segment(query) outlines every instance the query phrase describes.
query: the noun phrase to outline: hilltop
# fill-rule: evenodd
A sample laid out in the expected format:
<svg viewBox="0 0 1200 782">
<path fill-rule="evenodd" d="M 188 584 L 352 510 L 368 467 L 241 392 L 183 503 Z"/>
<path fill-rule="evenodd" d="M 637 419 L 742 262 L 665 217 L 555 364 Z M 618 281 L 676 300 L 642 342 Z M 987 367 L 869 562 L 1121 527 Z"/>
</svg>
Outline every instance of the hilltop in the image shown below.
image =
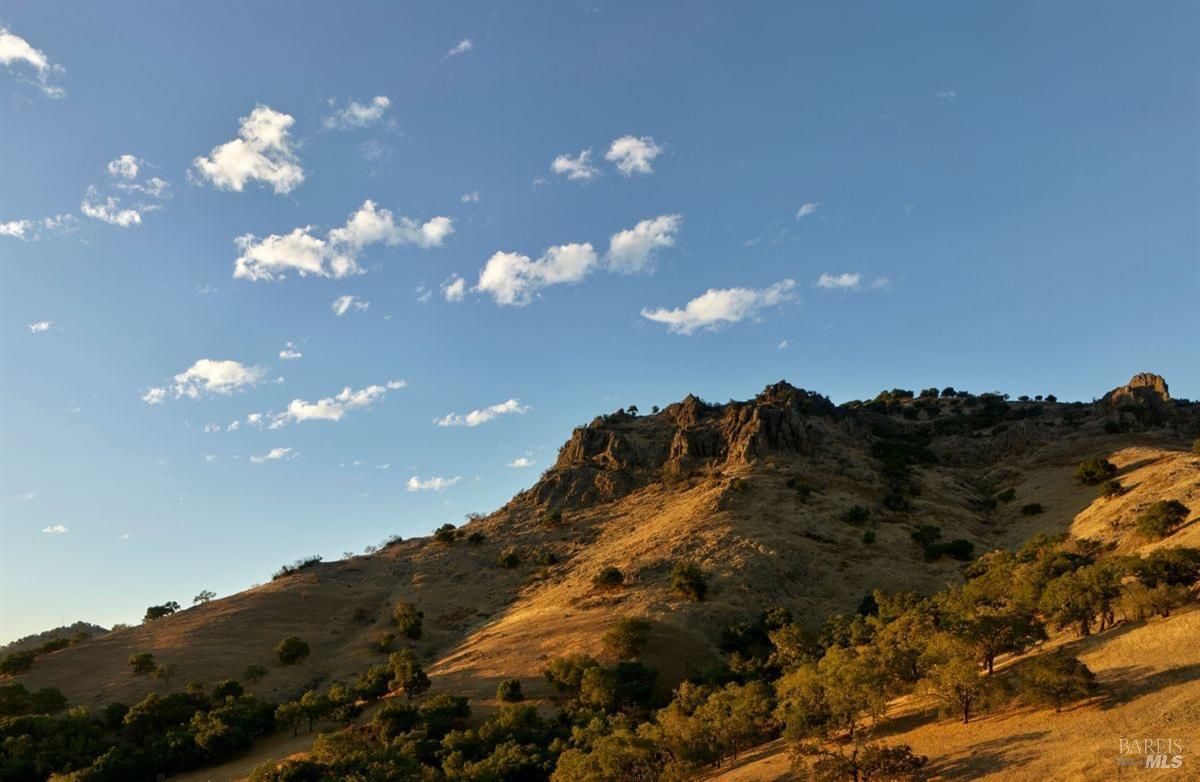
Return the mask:
<svg viewBox="0 0 1200 782">
<path fill-rule="evenodd" d="M 658 670 L 660 691 L 713 665 L 720 655 L 721 630 L 773 606 L 783 606 L 800 624 L 816 631 L 832 613 L 853 613 L 871 591 L 930 593 L 960 580 L 963 561 L 993 549 L 1014 549 L 1040 532 L 1089 538 L 1122 553 L 1168 546 L 1200 546 L 1200 525 L 1186 524 L 1163 541 L 1146 542 L 1132 531 L 1132 517 L 1159 500 L 1177 500 L 1200 509 L 1200 458 L 1190 450 L 1200 428 L 1200 404 L 1171 398 L 1165 380 L 1142 374 L 1093 403 L 966 394 L 952 389 L 884 392 L 874 400 L 836 405 L 817 393 L 778 382 L 748 401 L 711 404 L 693 396 L 648 414 L 623 409 L 576 428 L 540 480 L 498 510 L 425 538 L 390 542 L 374 552 L 335 562 L 310 562 L 260 586 L 42 656 L 19 680 L 31 689 L 57 686 L 72 703 L 97 708 L 114 701 L 131 703 L 164 685 L 129 670 L 129 655 L 145 653 L 177 667 L 178 682 L 239 678 L 251 663 L 270 671 L 253 689 L 256 695 L 279 702 L 330 681 L 347 680 L 384 658 L 369 645 L 391 626 L 391 607 L 408 600 L 424 613 L 424 634 L 416 646 L 439 692 L 469 695 L 474 703 L 493 704 L 498 681 L 515 676 L 534 699 L 554 694 L 542 675 L 548 660 L 567 651 L 600 655 L 602 633 L 619 617 L 645 617 L 653 627 L 642 660 Z M 1074 479 L 1077 464 L 1099 456 L 1114 465 L 1125 492 L 1111 499 Z M 671 590 L 671 567 L 680 561 L 698 565 L 708 587 L 704 602 L 689 601 Z M 274 659 L 273 646 L 285 636 L 301 636 L 312 648 L 301 664 L 282 667 Z M 620 586 L 598 587 L 597 576 L 608 567 L 620 572 Z M 913 543 L 923 528 L 930 545 Z"/>
</svg>

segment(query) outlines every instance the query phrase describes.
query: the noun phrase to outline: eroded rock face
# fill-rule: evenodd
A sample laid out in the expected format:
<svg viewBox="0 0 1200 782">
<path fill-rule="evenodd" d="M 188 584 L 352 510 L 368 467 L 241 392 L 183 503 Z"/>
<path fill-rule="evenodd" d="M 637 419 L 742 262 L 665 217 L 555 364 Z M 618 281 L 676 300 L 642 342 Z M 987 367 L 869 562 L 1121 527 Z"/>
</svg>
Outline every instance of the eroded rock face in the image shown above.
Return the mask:
<svg viewBox="0 0 1200 782">
<path fill-rule="evenodd" d="M 1132 414 L 1141 425 L 1159 425 L 1166 421 L 1173 406 L 1166 381 L 1162 376 L 1151 373 L 1138 373 L 1128 383 L 1105 394 L 1098 405 L 1100 412 L 1108 414 Z"/>
<path fill-rule="evenodd" d="M 572 505 L 614 499 L 663 476 L 665 470 L 682 475 L 706 463 L 720 465 L 753 461 L 774 452 L 811 454 L 820 439 L 812 419 L 837 415 L 835 406 L 825 397 L 782 382 L 772 385 L 752 401 L 711 405 L 692 395 L 654 415 L 639 417 L 623 412 L 599 417 L 586 426 L 576 429 L 543 479 L 525 494 L 541 505 Z"/>
</svg>

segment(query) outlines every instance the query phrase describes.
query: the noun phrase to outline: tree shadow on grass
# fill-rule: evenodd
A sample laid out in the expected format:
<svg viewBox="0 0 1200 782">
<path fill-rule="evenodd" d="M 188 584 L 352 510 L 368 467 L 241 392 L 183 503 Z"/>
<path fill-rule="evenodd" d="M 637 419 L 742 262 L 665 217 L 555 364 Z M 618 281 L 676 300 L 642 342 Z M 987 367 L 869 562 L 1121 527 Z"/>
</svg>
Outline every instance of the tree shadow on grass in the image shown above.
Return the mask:
<svg viewBox="0 0 1200 782">
<path fill-rule="evenodd" d="M 1100 703 L 1101 708 L 1107 710 L 1130 702 L 1140 697 L 1166 688 L 1200 680 L 1200 664 L 1192 664 L 1159 671 L 1151 671 L 1145 667 L 1127 666 L 1107 672 L 1104 684 L 1105 696 Z"/>
<path fill-rule="evenodd" d="M 1021 765 L 1036 757 L 1038 753 L 1027 745 L 1038 741 L 1049 735 L 1049 731 L 1031 731 L 973 745 L 963 751 L 948 756 L 932 759 L 927 769 L 931 776 L 946 779 L 976 779 L 984 775 Z"/>
</svg>

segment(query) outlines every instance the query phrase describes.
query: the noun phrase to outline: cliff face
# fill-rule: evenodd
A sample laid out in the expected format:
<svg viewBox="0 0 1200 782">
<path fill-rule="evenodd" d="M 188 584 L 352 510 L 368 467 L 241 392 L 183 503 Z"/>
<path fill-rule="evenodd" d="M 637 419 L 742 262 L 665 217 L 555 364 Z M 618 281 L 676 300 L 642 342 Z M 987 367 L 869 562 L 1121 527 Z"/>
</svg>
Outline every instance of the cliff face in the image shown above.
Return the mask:
<svg viewBox="0 0 1200 782">
<path fill-rule="evenodd" d="M 640 417 L 624 411 L 600 417 L 574 431 L 569 441 L 561 448 L 556 463 L 536 486 L 523 495 L 540 505 L 573 506 L 613 500 L 667 474 L 686 474 L 704 465 L 745 464 L 775 452 L 811 454 L 820 440 L 820 433 L 813 423 L 816 418 L 832 419 L 839 412 L 827 398 L 781 382 L 770 386 L 752 400 L 713 406 L 692 395 L 649 416 Z"/>
</svg>

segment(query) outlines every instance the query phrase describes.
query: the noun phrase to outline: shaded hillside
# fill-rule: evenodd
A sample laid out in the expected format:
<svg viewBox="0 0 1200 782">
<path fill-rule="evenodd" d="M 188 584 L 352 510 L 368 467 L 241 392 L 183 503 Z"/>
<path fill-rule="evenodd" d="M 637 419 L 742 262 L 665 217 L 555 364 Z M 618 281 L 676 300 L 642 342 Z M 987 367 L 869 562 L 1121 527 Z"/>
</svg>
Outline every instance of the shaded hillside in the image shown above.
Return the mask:
<svg viewBox="0 0 1200 782">
<path fill-rule="evenodd" d="M 1181 499 L 1194 508 L 1200 459 L 1189 452 L 1197 427 L 1197 405 L 1171 400 L 1157 381 L 1134 384 L 1151 394 L 1112 395 L 1095 404 L 1007 400 L 999 396 L 881 394 L 875 401 L 835 406 L 823 397 L 780 382 L 750 401 L 711 406 L 692 396 L 653 415 L 611 414 L 573 432 L 550 471 L 504 507 L 449 534 L 394 543 L 375 553 L 308 567 L 258 587 L 47 655 L 18 679 L 30 687 L 59 686 L 73 703 L 133 702 L 164 684 L 129 671 L 128 656 L 149 651 L 160 664 L 175 664 L 179 682 L 240 678 L 247 664 L 264 664 L 270 673 L 252 689 L 262 697 L 282 701 L 319 682 L 350 678 L 385 657 L 367 647 L 390 626 L 390 609 L 399 599 L 414 602 L 426 617 L 417 650 L 431 665 L 435 689 L 490 700 L 501 677 L 519 676 L 532 696 L 547 693 L 541 672 L 548 658 L 566 651 L 599 652 L 599 635 L 619 616 L 645 616 L 654 626 L 645 658 L 669 683 L 712 662 L 721 627 L 771 605 L 782 605 L 812 627 L 832 612 L 851 611 L 870 589 L 929 591 L 957 578 L 961 564 L 952 557 L 914 545 L 911 535 L 923 525 L 937 527 L 942 542 L 964 541 L 976 551 L 1016 545 L 1038 531 L 1062 531 L 1126 540 L 1129 513 L 1160 498 Z M 1077 462 L 1098 455 L 1114 460 L 1130 490 L 1115 502 L 1072 479 Z M 697 563 L 708 581 L 708 599 L 697 604 L 670 591 L 670 569 L 679 560 Z M 280 666 L 271 649 L 290 634 L 306 639 L 313 653 L 298 665 Z M 617 567 L 625 581 L 619 588 L 598 589 L 593 579 L 605 567 Z M 1192 541 L 1194 523 L 1175 535 Z M 1035 502 L 1042 512 L 1021 512 Z"/>
<path fill-rule="evenodd" d="M 22 637 L 4 645 L 0 645 L 0 655 L 32 649 L 43 646 L 49 642 L 58 641 L 62 639 L 73 640 L 85 636 L 96 637 L 109 632 L 105 627 L 82 621 L 77 621 L 70 625 L 66 625 Z"/>
</svg>

